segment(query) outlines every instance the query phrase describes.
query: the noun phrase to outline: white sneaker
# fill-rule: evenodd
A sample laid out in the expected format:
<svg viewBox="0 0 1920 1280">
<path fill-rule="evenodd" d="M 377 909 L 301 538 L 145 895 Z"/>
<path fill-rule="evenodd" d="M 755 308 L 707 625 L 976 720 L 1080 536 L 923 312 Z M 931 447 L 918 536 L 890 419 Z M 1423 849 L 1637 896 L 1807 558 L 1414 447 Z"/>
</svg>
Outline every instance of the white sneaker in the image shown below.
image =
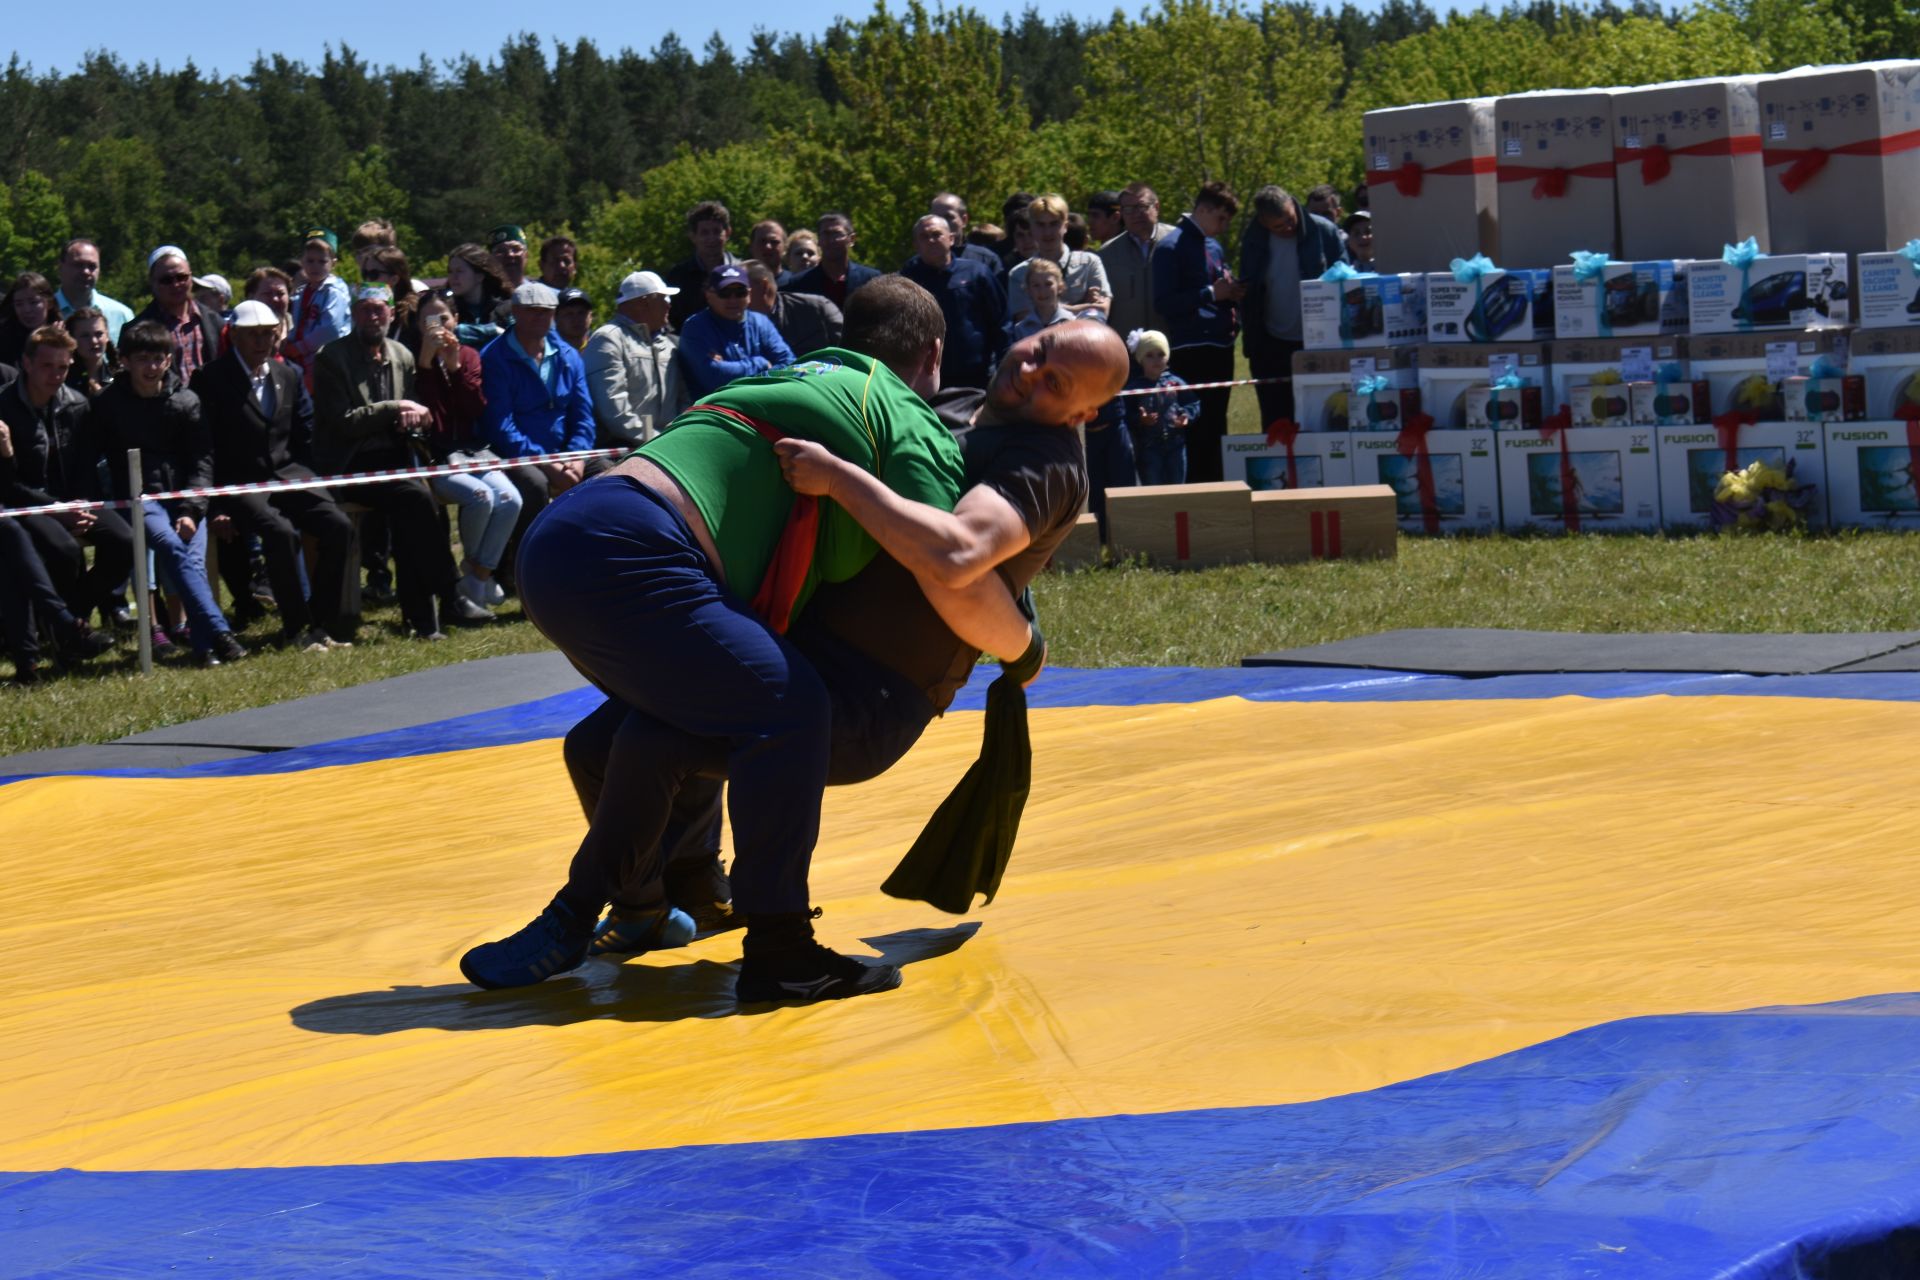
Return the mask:
<svg viewBox="0 0 1920 1280">
<path fill-rule="evenodd" d="M 486 592 L 486 598 L 485 603 L 490 606 L 497 606 L 505 602 L 506 593 L 496 578 L 489 578 L 483 582 Z"/>
<path fill-rule="evenodd" d="M 471 573 L 463 573 L 457 583 L 457 588 L 459 595 L 477 607 L 484 609 L 488 606 L 486 584 Z"/>
</svg>

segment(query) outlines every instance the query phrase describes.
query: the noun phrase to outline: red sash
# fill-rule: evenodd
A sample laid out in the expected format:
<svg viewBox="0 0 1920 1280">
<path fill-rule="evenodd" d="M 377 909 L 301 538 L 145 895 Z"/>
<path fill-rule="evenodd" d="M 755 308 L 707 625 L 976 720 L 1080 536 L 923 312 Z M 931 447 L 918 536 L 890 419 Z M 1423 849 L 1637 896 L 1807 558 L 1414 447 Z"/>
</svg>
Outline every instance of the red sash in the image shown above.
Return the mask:
<svg viewBox="0 0 1920 1280">
<path fill-rule="evenodd" d="M 793 611 L 812 563 L 818 534 L 819 504 L 815 496 L 795 494 L 789 514 L 776 542 L 771 560 L 750 605 L 774 633 L 784 634 L 791 624 Z M 787 438 L 787 434 L 771 424 L 723 406 L 702 403 L 698 408 L 727 417 L 750 427 L 771 443 Z"/>
</svg>

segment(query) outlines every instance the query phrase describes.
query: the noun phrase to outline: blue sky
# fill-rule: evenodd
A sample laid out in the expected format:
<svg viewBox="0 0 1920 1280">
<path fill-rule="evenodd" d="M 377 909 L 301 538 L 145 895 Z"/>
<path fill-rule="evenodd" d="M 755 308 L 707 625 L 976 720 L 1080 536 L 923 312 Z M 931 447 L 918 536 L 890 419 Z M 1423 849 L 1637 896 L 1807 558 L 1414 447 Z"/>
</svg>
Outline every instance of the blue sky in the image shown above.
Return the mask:
<svg viewBox="0 0 1920 1280">
<path fill-rule="evenodd" d="M 833 0 L 819 4 L 776 3 L 772 0 L 741 0 L 711 9 L 654 2 L 626 5 L 580 0 L 554 8 L 502 0 L 410 0 L 362 11 L 330 6 L 312 12 L 254 1 L 206 0 L 176 10 L 144 0 L 103 0 L 74 10 L 40 0 L 14 0 L 4 33 L 16 54 L 38 72 L 74 70 L 87 51 L 105 48 L 131 64 L 145 61 L 175 68 L 191 58 L 203 72 L 242 73 L 259 53 L 280 53 L 300 61 L 317 62 L 328 45 L 344 42 L 374 65 L 414 63 L 423 52 L 436 62 L 470 52 L 485 60 L 511 35 L 526 30 L 547 40 L 589 37 L 608 53 L 627 45 L 645 52 L 671 29 L 697 52 L 716 29 L 738 50 L 756 26 L 779 32 L 821 33 L 838 13 L 859 16 L 870 11 L 871 0 Z M 1105 19 L 1116 7 L 1112 0 L 1036 0 L 1041 15 Z M 991 16 L 1023 12 L 1027 4 L 984 0 L 971 6 Z M 1461 7 L 1453 0 L 1429 0 L 1440 11 Z M 1120 7 L 1136 13 L 1141 6 L 1136 0 Z"/>
</svg>

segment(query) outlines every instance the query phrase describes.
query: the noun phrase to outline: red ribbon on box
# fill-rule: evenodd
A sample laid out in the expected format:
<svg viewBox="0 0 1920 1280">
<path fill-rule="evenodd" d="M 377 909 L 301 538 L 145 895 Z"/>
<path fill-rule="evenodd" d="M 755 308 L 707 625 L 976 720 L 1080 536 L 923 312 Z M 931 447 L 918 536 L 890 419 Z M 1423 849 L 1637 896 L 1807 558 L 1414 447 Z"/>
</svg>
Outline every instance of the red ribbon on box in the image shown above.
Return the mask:
<svg viewBox="0 0 1920 1280">
<path fill-rule="evenodd" d="M 1408 416 L 1396 440 L 1396 450 L 1401 456 L 1415 459 L 1417 485 L 1425 532 L 1436 535 L 1440 530 L 1440 517 L 1437 504 L 1437 491 L 1426 437 L 1435 425 L 1433 416 L 1420 412 Z"/>
<path fill-rule="evenodd" d="M 1563 522 L 1569 532 L 1580 532 L 1581 522 L 1576 494 L 1576 480 L 1570 458 L 1568 434 L 1571 428 L 1571 407 L 1564 406 L 1541 423 L 1541 433 L 1550 439 L 1557 436 L 1560 448 L 1560 483 L 1562 496 Z"/>
<path fill-rule="evenodd" d="M 1285 419 L 1276 419 L 1266 428 L 1266 441 L 1269 446 L 1280 445 L 1286 449 L 1287 469 L 1287 489 L 1298 489 L 1297 466 L 1294 449 L 1295 441 L 1301 430 L 1299 423 Z"/>
<path fill-rule="evenodd" d="M 1496 172 L 1496 159 L 1489 155 L 1469 157 L 1430 167 L 1409 160 L 1397 169 L 1369 171 L 1366 178 L 1367 184 L 1373 186 L 1391 183 L 1400 195 L 1407 198 L 1418 198 L 1423 192 L 1424 176 L 1477 176 Z"/>
<path fill-rule="evenodd" d="M 1762 141 L 1758 135 L 1740 135 L 1714 139 L 1679 147 L 1669 148 L 1658 144 L 1643 148 L 1615 148 L 1615 162 L 1618 167 L 1639 162 L 1643 185 L 1652 185 L 1665 179 L 1672 171 L 1671 158 L 1676 157 L 1722 157 L 1757 154 L 1763 152 Z"/>
<path fill-rule="evenodd" d="M 1758 410 L 1748 408 L 1730 411 L 1714 416 L 1712 423 L 1718 436 L 1719 444 L 1726 456 L 1725 469 L 1729 472 L 1739 471 L 1737 459 L 1739 434 L 1743 427 L 1753 425 L 1759 421 Z"/>
<path fill-rule="evenodd" d="M 1497 169 L 1497 180 L 1502 183 L 1532 180 L 1534 184 L 1531 194 L 1533 199 L 1562 198 L 1567 194 L 1569 179 L 1577 177 L 1582 178 L 1611 179 L 1615 174 L 1615 161 L 1610 159 L 1572 168 L 1498 164 Z"/>
<path fill-rule="evenodd" d="M 1920 129 L 1830 148 L 1763 148 L 1763 164 L 1769 168 L 1783 164 L 1790 166 L 1781 176 L 1781 184 L 1788 193 L 1796 193 L 1823 170 L 1832 156 L 1867 157 L 1884 157 L 1920 147 Z"/>
</svg>

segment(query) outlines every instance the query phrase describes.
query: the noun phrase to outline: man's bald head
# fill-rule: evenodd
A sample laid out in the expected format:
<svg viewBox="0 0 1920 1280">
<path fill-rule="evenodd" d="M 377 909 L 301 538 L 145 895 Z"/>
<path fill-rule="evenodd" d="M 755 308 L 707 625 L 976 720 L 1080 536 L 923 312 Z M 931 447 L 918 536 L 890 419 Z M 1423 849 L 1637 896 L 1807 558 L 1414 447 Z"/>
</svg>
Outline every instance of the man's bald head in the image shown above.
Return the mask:
<svg viewBox="0 0 1920 1280">
<path fill-rule="evenodd" d="M 1130 367 L 1124 343 L 1107 325 L 1084 319 L 1048 326 L 1013 345 L 995 373 L 987 393 L 988 404 L 998 417 L 1042 425 L 1071 426 L 1090 420 L 1124 386 Z"/>
</svg>

